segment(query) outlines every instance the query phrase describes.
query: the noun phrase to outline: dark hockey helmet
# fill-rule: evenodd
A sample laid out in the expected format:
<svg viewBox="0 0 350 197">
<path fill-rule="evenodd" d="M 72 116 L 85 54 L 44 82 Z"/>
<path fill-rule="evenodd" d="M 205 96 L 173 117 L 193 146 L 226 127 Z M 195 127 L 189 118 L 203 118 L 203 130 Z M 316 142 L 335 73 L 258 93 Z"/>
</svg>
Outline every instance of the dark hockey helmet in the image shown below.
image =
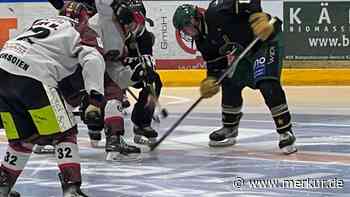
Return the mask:
<svg viewBox="0 0 350 197">
<path fill-rule="evenodd" d="M 183 4 L 177 8 L 173 16 L 173 24 L 176 29 L 180 30 L 184 28 L 186 26 L 191 25 L 191 19 L 197 17 L 197 8 L 193 5 L 187 4 Z"/>
</svg>

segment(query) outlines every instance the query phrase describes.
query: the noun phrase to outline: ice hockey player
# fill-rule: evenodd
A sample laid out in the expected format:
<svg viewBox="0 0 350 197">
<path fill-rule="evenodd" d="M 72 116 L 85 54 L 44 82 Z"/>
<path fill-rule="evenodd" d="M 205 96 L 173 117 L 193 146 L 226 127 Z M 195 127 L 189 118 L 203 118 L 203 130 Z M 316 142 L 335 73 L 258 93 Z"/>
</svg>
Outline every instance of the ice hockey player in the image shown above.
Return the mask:
<svg viewBox="0 0 350 197">
<path fill-rule="evenodd" d="M 103 54 L 106 62 L 105 87 L 105 95 L 107 102 L 104 112 L 104 118 L 98 114 L 94 113 L 90 113 L 83 122 L 87 124 L 90 140 L 92 147 L 97 147 L 102 138 L 101 132 L 104 128 L 106 139 L 105 147 L 107 160 L 129 160 L 138 157 L 141 152 L 141 149 L 135 146 L 127 144 L 127 143 L 123 136 L 124 134 L 124 120 L 122 112 L 122 102 L 123 94 L 120 86 L 128 86 L 130 79 L 127 78 L 132 75 L 132 70 L 123 67 L 120 59 L 123 55 L 125 46 L 124 41 L 125 37 L 120 24 L 116 21 L 112 20 L 113 11 L 110 5 L 113 1 L 97 1 L 97 6 L 94 4 L 90 4 L 89 7 L 94 7 L 98 12 L 97 14 L 88 16 L 93 16 L 89 21 L 89 26 L 97 32 L 101 36 L 102 44 L 104 47 Z M 74 87 L 76 82 L 81 80 L 81 74 L 78 69 L 74 75 L 61 81 L 61 86 L 67 97 L 74 98 L 79 89 L 83 89 L 85 87 Z M 70 16 L 79 15 L 80 9 L 70 9 Z M 85 5 L 86 1 L 80 0 L 79 2 L 83 3 Z M 77 1 L 72 2 L 77 3 Z"/>
<path fill-rule="evenodd" d="M 69 17 L 73 19 L 86 18 L 85 20 L 91 17 L 97 13 L 96 8 L 93 0 L 76 0 L 72 1 L 54 0 L 49 0 L 50 3 L 59 11 L 60 15 L 64 15 Z M 64 88 L 59 87 L 60 90 L 66 98 L 69 104 L 72 104 L 69 102 L 74 96 L 75 101 L 75 105 L 79 105 L 80 101 L 82 95 L 80 91 L 84 89 L 81 73 L 81 69 L 79 67 L 74 74 L 69 76 L 66 78 L 61 80 L 58 84 L 63 86 Z M 33 148 L 33 153 L 40 154 L 54 154 L 55 150 L 53 146 L 49 145 L 41 146 L 36 144 Z M 95 39 L 96 34 L 91 36 Z M 85 35 L 90 33 L 86 32 L 85 31 Z M 89 32 L 93 31 L 89 28 Z M 87 23 L 88 21 L 84 22 Z M 103 49 L 98 49 L 101 50 Z M 75 107 L 77 106 L 72 106 Z"/>
<path fill-rule="evenodd" d="M 109 81 L 106 82 L 106 92 L 107 104 L 105 110 L 105 124 L 107 160 L 118 160 L 133 159 L 141 152 L 140 148 L 130 145 L 128 145 L 122 136 L 124 133 L 124 121 L 122 111 L 122 91 L 117 91 L 116 84 L 120 89 L 125 89 L 130 86 L 143 82 L 153 74 L 154 68 L 150 66 L 144 66 L 143 64 L 137 63 L 131 58 L 123 58 L 127 55 L 129 48 L 124 41 L 133 39 L 137 32 L 143 29 L 144 25 L 144 17 L 138 12 L 131 10 L 129 3 L 117 1 L 97 1 L 96 6 L 98 14 L 89 21 L 91 21 L 90 25 L 96 29 L 100 33 L 104 49 L 104 55 L 106 62 L 106 70 Z M 111 97 L 107 96 L 109 91 L 111 93 Z M 149 56 L 146 56 L 150 61 Z M 121 15 L 116 15 L 117 13 Z"/>
<path fill-rule="evenodd" d="M 131 29 L 131 31 L 125 30 L 127 38 L 126 42 L 127 52 L 128 50 L 127 57 L 123 58 L 124 66 L 128 66 L 138 73 L 138 70 L 145 70 L 144 76 L 137 76 L 137 78 L 133 79 L 133 87 L 140 89 L 139 96 L 133 109 L 131 119 L 134 124 L 134 142 L 140 144 L 146 144 L 153 143 L 156 139 L 158 135 L 156 131 L 151 127 L 152 119 L 154 114 L 157 101 L 153 99 L 158 99 L 162 88 L 162 83 L 158 73 L 155 70 L 156 67 L 153 55 L 153 47 L 155 39 L 154 34 L 147 29 L 146 24 L 146 10 L 142 1 L 140 0 L 130 0 L 123 2 L 119 2 L 119 5 L 112 5 L 115 14 L 117 18 L 124 27 Z M 128 18 L 128 14 L 120 15 L 122 8 L 124 2 L 129 9 L 132 18 Z"/>
<path fill-rule="evenodd" d="M 105 63 L 102 55 L 95 48 L 85 44 L 85 40 L 82 36 L 88 27 L 84 18 L 78 22 L 68 17 L 59 16 L 51 18 L 36 20 L 27 31 L 6 42 L 0 53 L 0 112 L 9 144 L 0 168 L 0 197 L 19 196 L 19 194 L 11 190 L 26 164 L 31 154 L 34 144 L 45 145 L 49 144 L 54 145 L 56 157 L 60 171 L 59 176 L 62 186 L 64 197 L 83 197 L 88 196 L 80 190 L 81 182 L 81 169 L 77 141 L 77 127 L 71 110 L 57 88 L 60 80 L 72 74 L 80 64 L 82 70 L 85 88 L 87 93 L 83 100 L 83 114 L 92 113 L 102 114 L 105 102 L 104 94 L 104 83 Z"/>
<path fill-rule="evenodd" d="M 268 23 L 272 16 L 264 12 L 261 7 L 261 0 L 255 0 L 246 1 L 236 0 L 225 0 L 221 1 L 213 0 L 206 11 L 202 11 L 193 5 L 185 4 L 178 7 L 175 12 L 173 18 L 173 23 L 176 29 L 184 34 L 193 38 L 197 48 L 201 53 L 203 58 L 206 62 L 207 72 L 207 78 L 202 81 L 200 87 L 201 96 L 205 98 L 209 98 L 215 95 L 219 90 L 219 85 L 215 82 L 234 60 L 236 56 L 258 36 L 260 40 L 252 49 L 245 58 L 240 61 L 232 78 L 225 78 L 221 84 L 222 92 L 222 117 L 223 127 L 211 133 L 209 145 L 213 147 L 222 146 L 234 145 L 238 134 L 238 127 L 242 114 L 241 110 L 243 101 L 242 96 L 242 91 L 244 87 L 249 87 L 260 91 L 273 117 L 279 137 L 279 147 L 283 153 L 290 154 L 298 151 L 294 145 L 296 139 L 292 131 L 291 117 L 288 107 L 285 94 L 280 82 L 280 75 L 282 67 L 282 49 L 281 26 L 282 22 L 278 19 L 274 24 Z"/>
</svg>

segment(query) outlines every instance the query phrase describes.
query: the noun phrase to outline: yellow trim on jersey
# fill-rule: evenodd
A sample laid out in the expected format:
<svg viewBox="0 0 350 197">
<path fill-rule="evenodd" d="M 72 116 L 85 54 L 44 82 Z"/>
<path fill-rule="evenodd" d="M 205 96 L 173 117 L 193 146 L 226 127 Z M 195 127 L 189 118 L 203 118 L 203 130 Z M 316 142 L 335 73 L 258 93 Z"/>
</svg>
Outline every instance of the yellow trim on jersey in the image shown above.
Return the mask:
<svg viewBox="0 0 350 197">
<path fill-rule="evenodd" d="M 39 134 L 42 135 L 50 135 L 58 133 L 61 131 L 59 124 L 54 111 L 52 107 L 51 106 L 47 106 L 39 109 L 34 109 L 28 110 L 37 129 Z"/>
<path fill-rule="evenodd" d="M 11 114 L 10 112 L 0 112 L 1 117 L 3 125 L 4 126 L 6 135 L 9 140 L 17 139 L 19 138 L 19 134 L 18 132 L 15 124 Z"/>
</svg>

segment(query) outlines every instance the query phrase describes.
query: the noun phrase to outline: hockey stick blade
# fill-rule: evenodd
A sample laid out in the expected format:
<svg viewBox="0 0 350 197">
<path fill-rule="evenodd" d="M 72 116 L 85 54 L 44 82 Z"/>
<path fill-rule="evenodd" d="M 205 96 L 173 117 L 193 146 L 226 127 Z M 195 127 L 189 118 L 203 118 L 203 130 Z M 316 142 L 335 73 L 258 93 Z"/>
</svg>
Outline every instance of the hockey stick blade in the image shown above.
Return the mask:
<svg viewBox="0 0 350 197">
<path fill-rule="evenodd" d="M 172 127 L 167 130 L 159 140 L 154 143 L 153 143 L 149 145 L 150 149 L 150 151 L 152 151 L 159 146 L 159 144 L 163 142 L 166 137 L 170 135 L 177 127 L 187 116 L 201 101 L 204 98 L 202 97 L 201 97 L 197 99 L 195 103 L 193 103 L 187 111 L 172 125 Z"/>
</svg>

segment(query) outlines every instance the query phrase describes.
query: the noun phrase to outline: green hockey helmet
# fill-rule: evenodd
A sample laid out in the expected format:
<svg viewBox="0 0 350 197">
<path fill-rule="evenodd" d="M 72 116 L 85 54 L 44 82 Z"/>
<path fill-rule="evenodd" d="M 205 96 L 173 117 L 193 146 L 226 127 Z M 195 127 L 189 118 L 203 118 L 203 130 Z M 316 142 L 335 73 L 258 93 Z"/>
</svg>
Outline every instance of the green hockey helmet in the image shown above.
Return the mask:
<svg viewBox="0 0 350 197">
<path fill-rule="evenodd" d="M 173 16 L 173 24 L 176 29 L 180 30 L 187 26 L 191 24 L 191 20 L 192 18 L 197 16 L 197 10 L 195 6 L 193 5 L 187 4 L 183 4 L 177 8 Z"/>
</svg>

